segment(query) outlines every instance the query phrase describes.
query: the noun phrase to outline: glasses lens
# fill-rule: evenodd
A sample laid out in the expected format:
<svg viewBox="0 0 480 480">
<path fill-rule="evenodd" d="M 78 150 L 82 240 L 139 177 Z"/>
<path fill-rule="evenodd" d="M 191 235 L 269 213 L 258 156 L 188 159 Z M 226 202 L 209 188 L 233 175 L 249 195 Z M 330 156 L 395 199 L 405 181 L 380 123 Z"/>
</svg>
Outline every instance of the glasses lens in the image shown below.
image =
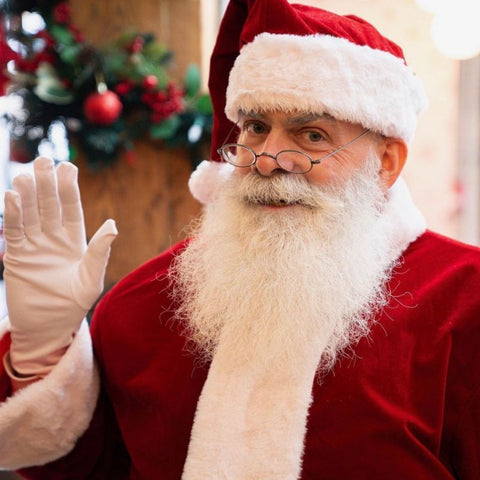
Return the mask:
<svg viewBox="0 0 480 480">
<path fill-rule="evenodd" d="M 281 152 L 277 154 L 277 162 L 280 167 L 284 170 L 293 173 L 303 173 L 308 172 L 311 168 L 311 161 L 310 157 L 306 154 L 298 151 L 291 150 L 287 150 Z"/>
<path fill-rule="evenodd" d="M 225 160 L 229 163 L 236 166 L 248 166 L 252 165 L 255 161 L 255 157 L 254 153 L 247 148 L 241 145 L 237 144 L 227 144 L 222 147 L 222 153 Z"/>
</svg>

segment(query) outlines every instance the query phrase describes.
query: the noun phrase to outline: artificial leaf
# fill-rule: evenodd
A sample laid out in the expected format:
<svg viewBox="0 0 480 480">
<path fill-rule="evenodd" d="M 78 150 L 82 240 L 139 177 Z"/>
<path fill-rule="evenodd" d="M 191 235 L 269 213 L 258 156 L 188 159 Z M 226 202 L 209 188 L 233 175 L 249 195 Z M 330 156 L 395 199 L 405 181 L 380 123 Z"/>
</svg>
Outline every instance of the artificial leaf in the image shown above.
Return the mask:
<svg viewBox="0 0 480 480">
<path fill-rule="evenodd" d="M 213 106 L 209 94 L 203 94 L 198 97 L 198 98 L 195 103 L 196 108 L 201 114 L 206 115 L 212 115 L 213 111 Z"/>
<path fill-rule="evenodd" d="M 115 42 L 115 44 L 124 47 L 130 44 L 135 38 L 139 36 L 139 32 L 135 30 L 129 29 L 124 32 L 119 36 Z"/>
<path fill-rule="evenodd" d="M 43 63 L 37 68 L 37 84 L 33 89 L 35 94 L 42 100 L 48 103 L 60 105 L 65 105 L 71 103 L 74 98 L 70 92 L 66 90 L 59 79 L 55 70 L 51 64 Z"/>
<path fill-rule="evenodd" d="M 44 101 L 60 105 L 65 105 L 71 103 L 74 99 L 73 95 L 69 92 L 55 84 L 50 84 L 40 95 L 38 89 L 35 90 L 35 93 Z"/>
<path fill-rule="evenodd" d="M 160 123 L 152 125 L 150 128 L 150 134 L 153 139 L 167 139 L 172 137 L 175 133 L 180 125 L 180 118 L 176 115 L 166 119 Z"/>
<path fill-rule="evenodd" d="M 104 70 L 106 74 L 113 74 L 119 76 L 125 68 L 128 56 L 127 53 L 117 50 L 112 49 L 105 52 L 105 55 L 102 56 L 102 63 Z"/>
<path fill-rule="evenodd" d="M 59 45 L 71 45 L 75 43 L 73 36 L 70 31 L 66 28 L 62 26 L 57 24 L 53 24 L 50 28 L 50 32 Z"/>
<path fill-rule="evenodd" d="M 185 76 L 185 80 L 186 97 L 194 97 L 198 92 L 200 88 L 201 82 L 200 70 L 196 65 L 192 64 L 188 68 Z"/>
<path fill-rule="evenodd" d="M 61 49 L 59 53 L 60 57 L 65 63 L 70 64 L 74 64 L 78 59 L 78 57 L 81 51 L 82 50 L 80 46 L 76 45 L 68 45 Z"/>
<path fill-rule="evenodd" d="M 166 86 L 166 77 L 164 69 L 158 64 L 152 63 L 147 61 L 143 61 L 136 64 L 134 70 L 137 79 L 142 79 L 148 75 L 155 75 L 159 80 L 159 86 Z"/>
<path fill-rule="evenodd" d="M 168 51 L 165 46 L 154 42 L 148 42 L 144 47 L 142 52 L 145 57 L 149 59 L 149 61 L 154 62 L 161 63 L 163 58 L 164 58 Z"/>
</svg>

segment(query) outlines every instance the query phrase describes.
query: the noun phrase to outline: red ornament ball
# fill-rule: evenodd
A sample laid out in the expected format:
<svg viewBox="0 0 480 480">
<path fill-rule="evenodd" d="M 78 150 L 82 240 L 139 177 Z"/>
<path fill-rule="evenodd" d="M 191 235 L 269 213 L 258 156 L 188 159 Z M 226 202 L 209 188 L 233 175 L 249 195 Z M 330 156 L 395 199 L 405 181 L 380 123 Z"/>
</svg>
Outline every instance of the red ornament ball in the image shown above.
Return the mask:
<svg viewBox="0 0 480 480">
<path fill-rule="evenodd" d="M 95 92 L 88 95 L 83 106 L 83 112 L 88 121 L 91 123 L 102 125 L 110 125 L 119 117 L 123 107 L 121 102 L 117 94 L 109 90 L 102 93 Z"/>
</svg>

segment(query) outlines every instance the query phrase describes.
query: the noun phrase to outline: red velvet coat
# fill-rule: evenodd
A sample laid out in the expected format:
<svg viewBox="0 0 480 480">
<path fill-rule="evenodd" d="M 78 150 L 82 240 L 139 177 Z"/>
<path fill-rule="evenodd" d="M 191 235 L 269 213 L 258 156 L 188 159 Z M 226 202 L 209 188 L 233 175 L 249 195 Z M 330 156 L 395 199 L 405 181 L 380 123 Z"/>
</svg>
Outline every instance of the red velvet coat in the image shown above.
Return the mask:
<svg viewBox="0 0 480 480">
<path fill-rule="evenodd" d="M 409 246 L 390 283 L 391 300 L 372 328 L 371 335 L 356 346 L 354 359 L 343 359 L 321 385 L 315 384 L 313 390 L 314 401 L 309 414 L 302 478 L 312 480 L 382 480 L 449 479 L 478 480 L 480 476 L 480 272 L 480 253 L 477 248 L 465 246 L 428 232 Z M 103 377 L 103 392 L 90 427 L 71 454 L 47 466 L 25 470 L 28 479 L 152 479 L 179 480 L 186 456 L 196 403 L 206 377 L 207 368 L 194 367 L 194 359 L 184 351 L 184 340 L 171 320 L 170 303 L 165 275 L 173 255 L 180 249 L 181 244 L 136 270 L 117 285 L 97 307 L 92 327 L 94 346 Z"/>
</svg>

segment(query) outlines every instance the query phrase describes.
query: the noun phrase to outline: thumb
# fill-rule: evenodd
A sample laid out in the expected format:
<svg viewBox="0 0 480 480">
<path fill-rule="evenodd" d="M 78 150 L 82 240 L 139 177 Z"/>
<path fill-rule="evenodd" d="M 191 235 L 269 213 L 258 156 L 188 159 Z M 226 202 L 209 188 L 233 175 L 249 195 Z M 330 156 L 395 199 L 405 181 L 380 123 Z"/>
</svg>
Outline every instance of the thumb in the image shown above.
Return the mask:
<svg viewBox="0 0 480 480">
<path fill-rule="evenodd" d="M 91 239 L 86 250 L 79 263 L 77 273 L 73 279 L 72 291 L 76 301 L 81 307 L 87 310 L 91 307 L 103 290 L 105 272 L 109 258 L 111 245 L 113 241 L 118 233 L 114 221 L 110 218 L 100 227 Z"/>
<path fill-rule="evenodd" d="M 110 247 L 113 241 L 116 237 L 118 233 L 114 220 L 108 218 L 103 224 L 96 232 L 91 239 L 88 245 L 86 255 L 90 254 L 96 256 L 107 259 L 110 251 Z"/>
</svg>

